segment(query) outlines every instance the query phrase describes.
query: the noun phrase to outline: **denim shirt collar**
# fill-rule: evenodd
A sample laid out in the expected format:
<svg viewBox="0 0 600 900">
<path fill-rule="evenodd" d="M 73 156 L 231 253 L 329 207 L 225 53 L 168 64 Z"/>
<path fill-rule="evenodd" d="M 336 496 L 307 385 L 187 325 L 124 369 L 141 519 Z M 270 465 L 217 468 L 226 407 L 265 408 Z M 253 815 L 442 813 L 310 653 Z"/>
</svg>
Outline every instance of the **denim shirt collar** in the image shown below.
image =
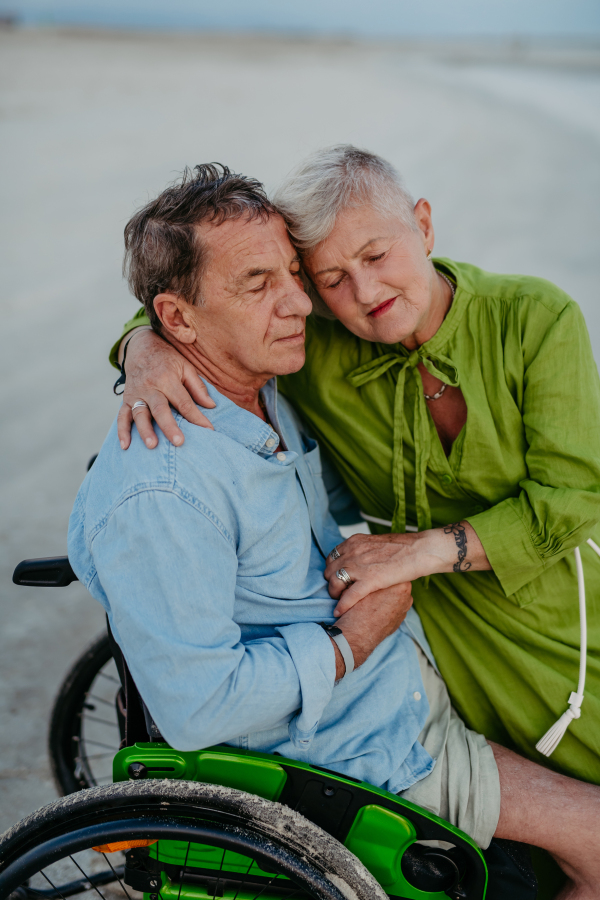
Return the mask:
<svg viewBox="0 0 600 900">
<path fill-rule="evenodd" d="M 277 414 L 277 389 L 276 378 L 272 377 L 261 390 L 268 415 L 275 429 L 252 413 L 240 407 L 217 390 L 214 386 L 204 379 L 209 395 L 217 404 L 214 409 L 202 409 L 203 414 L 208 418 L 216 429 L 258 455 L 268 455 L 275 451 L 279 443 L 284 440 Z M 271 440 L 276 441 L 270 447 L 266 444 Z"/>
</svg>

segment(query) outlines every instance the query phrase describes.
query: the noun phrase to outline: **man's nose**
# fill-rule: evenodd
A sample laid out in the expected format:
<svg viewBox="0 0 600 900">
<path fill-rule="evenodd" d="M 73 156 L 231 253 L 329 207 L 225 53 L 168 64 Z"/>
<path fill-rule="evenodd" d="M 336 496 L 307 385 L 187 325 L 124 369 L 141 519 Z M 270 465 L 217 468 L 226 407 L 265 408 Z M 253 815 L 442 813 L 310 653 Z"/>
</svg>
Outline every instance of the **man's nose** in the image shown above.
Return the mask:
<svg viewBox="0 0 600 900">
<path fill-rule="evenodd" d="M 302 287 L 298 282 L 296 277 L 290 276 L 290 280 L 286 284 L 279 306 L 279 315 L 284 316 L 295 315 L 305 317 L 312 311 L 312 304 L 310 299 Z"/>
</svg>

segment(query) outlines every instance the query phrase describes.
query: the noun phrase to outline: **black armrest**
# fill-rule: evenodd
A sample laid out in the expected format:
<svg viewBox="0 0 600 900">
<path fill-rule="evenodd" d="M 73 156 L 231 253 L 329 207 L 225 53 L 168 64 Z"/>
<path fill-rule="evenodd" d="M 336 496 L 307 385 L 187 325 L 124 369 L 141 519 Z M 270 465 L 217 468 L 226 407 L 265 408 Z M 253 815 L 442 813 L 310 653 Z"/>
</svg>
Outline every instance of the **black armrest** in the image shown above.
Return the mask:
<svg viewBox="0 0 600 900">
<path fill-rule="evenodd" d="M 25 560 L 16 565 L 13 575 L 13 582 L 18 585 L 27 586 L 64 587 L 78 579 L 72 569 L 67 556 Z"/>
</svg>

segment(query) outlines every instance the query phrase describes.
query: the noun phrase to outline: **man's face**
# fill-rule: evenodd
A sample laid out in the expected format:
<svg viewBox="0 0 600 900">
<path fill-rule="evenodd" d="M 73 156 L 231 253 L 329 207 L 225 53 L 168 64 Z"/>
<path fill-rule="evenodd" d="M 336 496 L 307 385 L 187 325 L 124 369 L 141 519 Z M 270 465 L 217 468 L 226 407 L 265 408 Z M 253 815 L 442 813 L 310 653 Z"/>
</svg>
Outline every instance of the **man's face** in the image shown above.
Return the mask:
<svg viewBox="0 0 600 900">
<path fill-rule="evenodd" d="M 198 345 L 206 357 L 224 364 L 228 370 L 246 382 L 299 371 L 305 361 L 305 320 L 311 309 L 311 303 L 303 289 L 299 274 L 299 259 L 289 240 L 283 219 L 273 214 L 266 220 L 241 218 L 227 221 L 217 226 L 209 224 L 199 226 L 200 238 L 206 249 L 206 260 L 201 283 L 202 305 L 191 307 Z"/>
</svg>

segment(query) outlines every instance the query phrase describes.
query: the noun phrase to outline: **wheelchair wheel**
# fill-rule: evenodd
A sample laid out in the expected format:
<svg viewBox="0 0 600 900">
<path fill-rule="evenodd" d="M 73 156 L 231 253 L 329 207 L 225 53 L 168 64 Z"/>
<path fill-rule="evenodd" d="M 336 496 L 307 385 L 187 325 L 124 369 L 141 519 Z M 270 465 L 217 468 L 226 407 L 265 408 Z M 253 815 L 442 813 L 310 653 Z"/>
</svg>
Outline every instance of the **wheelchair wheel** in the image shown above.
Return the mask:
<svg viewBox="0 0 600 900">
<path fill-rule="evenodd" d="M 219 897 L 240 900 L 317 898 L 321 900 L 385 900 L 386 894 L 355 856 L 331 836 L 288 807 L 233 789 L 193 782 L 152 780 L 143 782 L 125 782 L 83 791 L 52 803 L 18 823 L 0 839 L 0 900 L 25 900 L 42 897 L 51 900 L 72 896 L 137 899 L 144 895 L 152 900 L 186 900 Z"/>
<path fill-rule="evenodd" d="M 120 683 L 106 632 L 95 639 L 70 669 L 59 690 L 52 711 L 49 730 L 48 747 L 52 771 L 58 792 L 63 795 L 112 781 L 112 760 L 119 747 L 122 734 L 122 719 L 118 707 Z"/>
</svg>

